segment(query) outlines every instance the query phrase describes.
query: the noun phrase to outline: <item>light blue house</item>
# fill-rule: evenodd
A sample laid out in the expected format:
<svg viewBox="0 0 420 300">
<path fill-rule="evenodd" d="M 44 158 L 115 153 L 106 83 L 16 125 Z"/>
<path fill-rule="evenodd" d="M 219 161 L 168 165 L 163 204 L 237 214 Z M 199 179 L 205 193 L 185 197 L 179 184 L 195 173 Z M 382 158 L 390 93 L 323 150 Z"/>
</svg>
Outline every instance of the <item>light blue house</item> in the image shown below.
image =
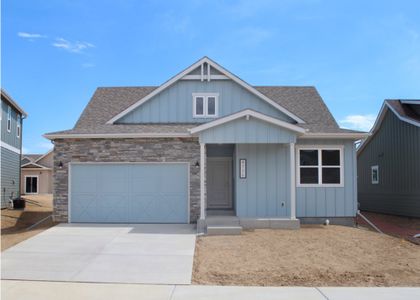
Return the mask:
<svg viewBox="0 0 420 300">
<path fill-rule="evenodd" d="M 1 208 L 7 207 L 9 200 L 14 198 L 20 196 L 20 174 L 21 158 L 22 136 L 22 120 L 27 116 L 23 109 L 7 94 L 5 90 L 1 89 L 1 148 L 1 155 L 0 159 L 1 163 L 1 182 L 0 186 L 1 190 Z"/>
<path fill-rule="evenodd" d="M 352 223 L 357 211 L 356 156 L 354 141 L 365 137 L 364 133 L 340 129 L 314 87 L 252 86 L 208 58 L 204 57 L 166 82 L 157 87 L 98 88 L 73 129 L 46 134 L 47 138 L 54 140 L 54 217 L 56 221 L 73 222 L 147 223 L 198 223 L 200 229 L 217 232 L 219 226 L 236 227 L 274 227 L 297 228 L 300 222 L 324 222 L 326 218 L 335 223 Z"/>
</svg>

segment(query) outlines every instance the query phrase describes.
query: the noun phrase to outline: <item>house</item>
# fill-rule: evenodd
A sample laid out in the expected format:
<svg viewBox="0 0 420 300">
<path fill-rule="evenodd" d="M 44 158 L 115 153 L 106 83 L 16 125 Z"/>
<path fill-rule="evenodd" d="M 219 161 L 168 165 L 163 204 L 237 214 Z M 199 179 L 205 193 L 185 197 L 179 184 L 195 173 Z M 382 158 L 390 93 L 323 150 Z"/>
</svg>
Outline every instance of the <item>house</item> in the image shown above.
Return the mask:
<svg viewBox="0 0 420 300">
<path fill-rule="evenodd" d="M 54 220 L 64 222 L 139 223 L 198 223 L 200 230 L 205 228 L 210 220 L 230 219 L 244 227 L 274 227 L 297 228 L 300 222 L 324 222 L 325 218 L 337 223 L 352 223 L 357 209 L 355 140 L 365 137 L 364 133 L 339 128 L 336 122 L 314 87 L 251 86 L 209 58 L 204 57 L 158 87 L 120 87 L 98 88 L 73 129 L 43 135 L 54 142 Z"/>
<path fill-rule="evenodd" d="M 1 159 L 0 157 L 1 165 L 1 208 L 7 207 L 9 200 L 20 196 L 20 166 L 22 142 L 22 121 L 27 115 L 23 109 L 10 97 L 4 89 L 1 89 L 1 141 Z"/>
<path fill-rule="evenodd" d="M 362 143 L 357 152 L 359 201 L 361 210 L 390 214 L 416 217 L 420 217 L 420 100 L 385 100 L 380 111 L 377 119 L 371 131 L 371 135 Z"/>
<path fill-rule="evenodd" d="M 53 151 L 51 150 L 44 154 L 27 154 L 23 156 L 21 164 L 21 188 L 22 194 L 52 194 L 52 178 L 53 156 Z"/>
</svg>

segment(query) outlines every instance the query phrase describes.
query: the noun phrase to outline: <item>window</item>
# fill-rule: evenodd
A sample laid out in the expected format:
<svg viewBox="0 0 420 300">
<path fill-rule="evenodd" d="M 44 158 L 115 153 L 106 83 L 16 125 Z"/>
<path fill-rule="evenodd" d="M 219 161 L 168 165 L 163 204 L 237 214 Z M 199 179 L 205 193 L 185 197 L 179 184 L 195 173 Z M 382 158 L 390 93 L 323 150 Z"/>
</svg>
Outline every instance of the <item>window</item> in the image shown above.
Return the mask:
<svg viewBox="0 0 420 300">
<path fill-rule="evenodd" d="M 25 176 L 25 194 L 38 194 L 38 176 Z"/>
<path fill-rule="evenodd" d="M 214 93 L 200 93 L 198 94 L 194 93 L 193 96 L 193 117 L 198 118 L 202 118 L 217 117 L 218 113 L 218 94 Z"/>
<path fill-rule="evenodd" d="M 378 184 L 379 182 L 379 170 L 378 165 L 376 165 L 371 167 L 371 183 L 374 184 Z"/>
<path fill-rule="evenodd" d="M 21 132 L 21 117 L 19 114 L 17 117 L 17 131 L 16 133 L 18 138 L 20 138 Z"/>
<path fill-rule="evenodd" d="M 342 154 L 343 150 L 342 147 L 325 147 L 319 148 L 313 147 L 297 148 L 298 159 L 297 162 L 297 179 L 298 186 L 343 186 L 343 163 Z"/>
<path fill-rule="evenodd" d="M 7 117 L 7 131 L 10 132 L 11 130 L 11 108 L 12 107 L 8 106 Z"/>
</svg>

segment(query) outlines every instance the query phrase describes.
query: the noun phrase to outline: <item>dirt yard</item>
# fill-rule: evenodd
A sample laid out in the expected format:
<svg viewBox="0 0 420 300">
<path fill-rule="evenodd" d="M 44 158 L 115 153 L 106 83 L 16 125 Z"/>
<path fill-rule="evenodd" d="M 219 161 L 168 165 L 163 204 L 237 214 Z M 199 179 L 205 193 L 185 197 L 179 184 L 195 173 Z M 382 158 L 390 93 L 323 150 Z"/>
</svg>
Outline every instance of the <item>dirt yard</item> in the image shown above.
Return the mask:
<svg viewBox="0 0 420 300">
<path fill-rule="evenodd" d="M 25 210 L 13 210 L 5 209 L 1 210 L 1 251 L 2 251 L 47 229 L 55 225 L 51 218 L 46 219 L 46 220 L 33 228 L 28 230 L 29 227 L 52 214 L 52 195 L 32 195 L 23 197 L 27 200 Z"/>
<path fill-rule="evenodd" d="M 295 231 L 287 230 L 264 230 L 246 231 L 240 236 L 206 236 L 198 238 L 194 263 L 193 284 L 284 286 L 420 286 L 420 247 L 405 240 L 367 230 L 340 226 L 307 226 Z"/>
</svg>

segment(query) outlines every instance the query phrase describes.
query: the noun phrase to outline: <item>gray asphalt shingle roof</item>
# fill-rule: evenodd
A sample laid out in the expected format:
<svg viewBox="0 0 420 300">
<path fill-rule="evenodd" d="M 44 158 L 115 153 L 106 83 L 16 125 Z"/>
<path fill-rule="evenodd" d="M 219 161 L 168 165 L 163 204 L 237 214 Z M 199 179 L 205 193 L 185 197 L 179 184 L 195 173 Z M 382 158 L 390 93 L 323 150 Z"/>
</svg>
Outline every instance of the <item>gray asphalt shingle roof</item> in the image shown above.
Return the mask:
<svg viewBox="0 0 420 300">
<path fill-rule="evenodd" d="M 114 133 L 187 133 L 189 129 L 198 125 L 196 124 L 156 124 L 114 125 L 106 124 L 110 119 L 147 95 L 158 87 L 146 86 L 144 87 L 101 87 L 96 90 L 88 105 L 87 105 L 73 129 L 51 133 L 49 134 L 91 134 Z M 317 91 L 315 87 L 306 86 L 302 87 L 278 86 L 255 86 L 256 89 L 289 111 L 305 121 L 305 124 L 298 124 L 313 133 L 332 133 L 355 132 L 350 130 L 340 129 Z"/>
</svg>

